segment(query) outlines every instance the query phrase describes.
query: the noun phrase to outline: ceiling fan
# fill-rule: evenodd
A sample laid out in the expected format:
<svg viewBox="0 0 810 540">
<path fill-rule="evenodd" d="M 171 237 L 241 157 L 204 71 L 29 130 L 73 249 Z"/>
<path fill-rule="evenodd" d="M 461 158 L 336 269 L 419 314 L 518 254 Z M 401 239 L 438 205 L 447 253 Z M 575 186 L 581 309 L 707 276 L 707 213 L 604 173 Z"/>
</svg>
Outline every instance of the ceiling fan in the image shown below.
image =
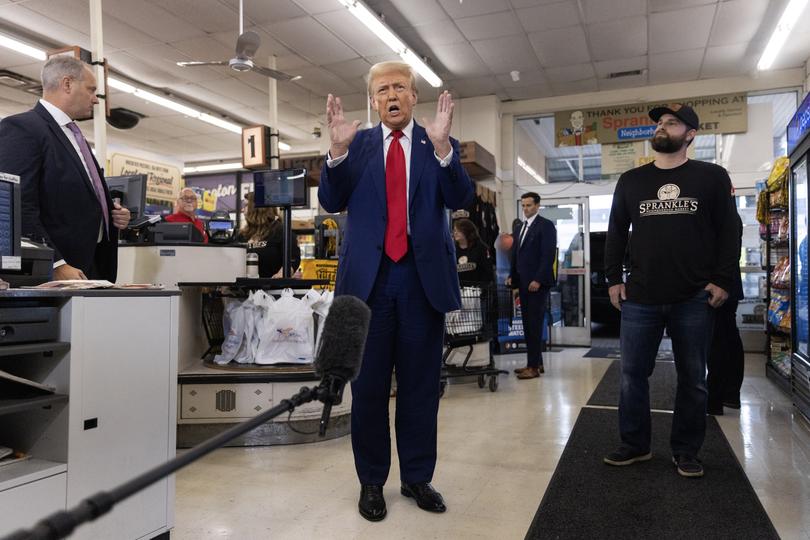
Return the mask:
<svg viewBox="0 0 810 540">
<path fill-rule="evenodd" d="M 243 14 L 243 0 L 240 0 L 239 4 L 240 8 L 240 17 L 239 26 L 240 34 L 237 40 L 235 51 L 237 55 L 229 60 L 221 61 L 184 61 L 176 62 L 177 65 L 183 67 L 206 66 L 228 66 L 232 69 L 239 72 L 252 71 L 280 81 L 294 81 L 300 79 L 302 76 L 294 76 L 269 68 L 257 65 L 253 62 L 253 58 L 260 45 L 260 36 L 256 33 L 252 31 L 245 32 L 243 28 L 244 15 Z"/>
</svg>

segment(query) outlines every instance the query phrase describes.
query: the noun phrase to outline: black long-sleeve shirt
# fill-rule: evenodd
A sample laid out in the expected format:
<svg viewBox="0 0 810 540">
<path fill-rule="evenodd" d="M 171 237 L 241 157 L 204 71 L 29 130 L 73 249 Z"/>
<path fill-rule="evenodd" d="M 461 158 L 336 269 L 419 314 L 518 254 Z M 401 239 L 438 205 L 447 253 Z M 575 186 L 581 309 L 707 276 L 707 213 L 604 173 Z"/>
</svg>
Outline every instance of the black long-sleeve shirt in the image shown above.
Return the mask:
<svg viewBox="0 0 810 540">
<path fill-rule="evenodd" d="M 674 169 L 660 169 L 652 163 L 628 171 L 621 176 L 614 192 L 605 251 L 605 265 L 607 278 L 611 286 L 623 283 L 622 264 L 628 241 L 628 230 L 633 224 L 626 292 L 628 300 L 646 304 L 666 304 L 687 300 L 710 282 L 731 293 L 739 267 L 739 219 L 733 199 L 730 178 L 724 168 L 707 162 L 690 160 Z"/>
</svg>

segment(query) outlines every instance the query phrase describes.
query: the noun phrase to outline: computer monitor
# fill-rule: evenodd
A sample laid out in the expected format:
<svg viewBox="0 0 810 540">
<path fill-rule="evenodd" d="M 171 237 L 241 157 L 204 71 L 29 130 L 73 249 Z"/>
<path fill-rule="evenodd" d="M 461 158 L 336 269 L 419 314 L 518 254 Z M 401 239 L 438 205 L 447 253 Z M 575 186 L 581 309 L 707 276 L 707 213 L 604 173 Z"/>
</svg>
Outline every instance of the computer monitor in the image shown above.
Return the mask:
<svg viewBox="0 0 810 540">
<path fill-rule="evenodd" d="M 256 207 L 281 207 L 288 208 L 309 206 L 309 191 L 306 184 L 307 176 L 307 169 L 285 169 L 281 170 L 259 171 L 254 173 L 254 203 Z"/>
<path fill-rule="evenodd" d="M 19 176 L 0 173 L 0 270 L 21 270 L 21 231 L 22 225 L 20 181 Z"/>
<path fill-rule="evenodd" d="M 143 216 L 146 205 L 146 201 L 147 175 L 142 174 L 140 175 L 134 175 L 107 177 L 106 180 L 110 194 L 113 199 L 120 198 L 122 206 L 128 208 L 131 214 L 130 220 L 135 220 Z"/>
</svg>

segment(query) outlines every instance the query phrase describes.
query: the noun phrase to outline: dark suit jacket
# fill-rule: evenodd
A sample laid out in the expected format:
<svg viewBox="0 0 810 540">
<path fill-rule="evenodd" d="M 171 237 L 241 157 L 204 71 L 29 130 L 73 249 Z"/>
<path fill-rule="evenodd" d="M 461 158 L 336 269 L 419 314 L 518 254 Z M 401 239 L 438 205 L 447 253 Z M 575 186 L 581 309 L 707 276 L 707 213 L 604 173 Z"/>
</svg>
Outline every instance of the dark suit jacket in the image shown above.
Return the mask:
<svg viewBox="0 0 810 540">
<path fill-rule="evenodd" d="M 332 169 L 323 164 L 318 195 L 321 205 L 329 212 L 348 210 L 344 240 L 341 246 L 339 264 L 336 280 L 336 294 L 350 294 L 367 301 L 374 284 L 382 257 L 387 213 L 384 154 L 382 131 L 380 124 L 371 129 L 359 131 L 350 145 L 348 158 Z M 409 200 L 410 239 L 419 277 L 427 297 L 434 309 L 442 313 L 460 308 L 460 296 L 455 257 L 455 246 L 449 232 L 446 208 L 459 209 L 468 206 L 473 196 L 472 182 L 460 162 L 459 143 L 451 138 L 453 157 L 448 167 L 442 168 L 434 155 L 434 149 L 424 128 L 414 123 L 411 146 Z"/>
<path fill-rule="evenodd" d="M 64 259 L 67 263 L 87 273 L 94 263 L 102 211 L 90 178 L 73 146 L 57 123 L 40 102 L 32 110 L 5 118 L 0 123 L 0 172 L 20 175 L 22 196 L 22 234 L 35 241 L 43 241 L 54 250 L 54 260 Z M 99 246 L 99 256 L 96 260 L 98 277 L 115 282 L 117 270 L 117 231 L 109 218 L 109 236 Z M 104 186 L 108 209 L 112 209 L 113 205 L 105 181 Z M 88 167 L 96 167 L 103 180 L 103 172 L 94 158 Z"/>
<path fill-rule="evenodd" d="M 553 266 L 556 254 L 557 236 L 556 228 L 550 220 L 537 215 L 525 236 L 521 246 L 520 241 L 520 234 L 524 222 L 516 223 L 513 230 L 513 238 L 510 276 L 512 280 L 512 285 L 523 289 L 527 288 L 531 281 L 537 281 L 544 288 L 552 287 L 555 283 L 553 271 Z"/>
</svg>

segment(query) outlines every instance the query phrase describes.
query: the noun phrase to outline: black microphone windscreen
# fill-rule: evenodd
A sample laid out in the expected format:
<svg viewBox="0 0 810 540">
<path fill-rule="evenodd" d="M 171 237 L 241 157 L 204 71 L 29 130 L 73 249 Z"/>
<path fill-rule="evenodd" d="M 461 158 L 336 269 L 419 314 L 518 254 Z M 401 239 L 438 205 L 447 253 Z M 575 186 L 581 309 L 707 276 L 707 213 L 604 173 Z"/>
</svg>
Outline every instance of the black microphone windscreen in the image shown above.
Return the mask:
<svg viewBox="0 0 810 540">
<path fill-rule="evenodd" d="M 327 316 L 324 321 L 318 349 L 315 356 L 314 367 L 317 374 L 322 377 L 326 375 L 333 375 L 341 377 L 348 381 L 355 379 L 359 373 L 371 316 L 370 308 L 357 297 L 346 295 L 334 297 Z"/>
</svg>

